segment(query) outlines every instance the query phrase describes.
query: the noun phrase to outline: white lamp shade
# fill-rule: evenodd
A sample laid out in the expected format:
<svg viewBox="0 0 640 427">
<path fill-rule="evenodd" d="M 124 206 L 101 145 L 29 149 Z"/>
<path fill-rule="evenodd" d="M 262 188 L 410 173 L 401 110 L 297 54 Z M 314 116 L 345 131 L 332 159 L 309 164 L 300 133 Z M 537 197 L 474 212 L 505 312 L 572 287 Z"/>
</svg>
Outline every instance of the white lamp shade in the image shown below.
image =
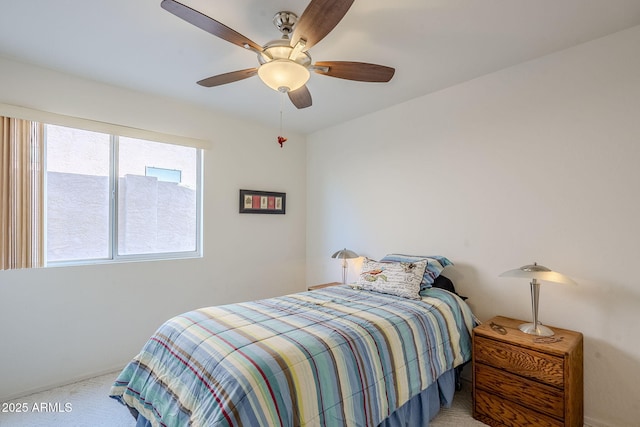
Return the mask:
<svg viewBox="0 0 640 427">
<path fill-rule="evenodd" d="M 551 270 L 543 266 L 535 264 L 530 265 L 526 265 L 516 269 L 510 270 L 500 274 L 500 277 L 510 277 L 535 279 L 550 282 L 564 284 L 575 284 L 577 283 L 570 278 L 560 273 Z"/>
<path fill-rule="evenodd" d="M 357 258 L 360 256 L 359 255 L 352 251 L 345 248 L 343 249 L 335 252 L 330 258 L 349 259 Z"/>
<path fill-rule="evenodd" d="M 307 82 L 310 77 L 309 70 L 303 66 L 289 59 L 275 59 L 261 65 L 258 70 L 258 74 L 261 79 L 266 85 L 275 90 L 284 92 L 293 91 L 300 88 Z"/>
</svg>

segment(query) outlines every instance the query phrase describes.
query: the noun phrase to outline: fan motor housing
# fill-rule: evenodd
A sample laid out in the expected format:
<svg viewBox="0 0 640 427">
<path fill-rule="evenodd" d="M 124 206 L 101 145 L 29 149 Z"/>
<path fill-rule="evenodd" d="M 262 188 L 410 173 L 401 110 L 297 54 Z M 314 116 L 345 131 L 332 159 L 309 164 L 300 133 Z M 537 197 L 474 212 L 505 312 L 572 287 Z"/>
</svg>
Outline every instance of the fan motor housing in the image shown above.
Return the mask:
<svg viewBox="0 0 640 427">
<path fill-rule="evenodd" d="M 294 25 L 297 23 L 298 17 L 295 13 L 287 11 L 282 11 L 275 14 L 273 20 L 274 24 L 282 34 L 287 35 L 292 34 Z"/>
<path fill-rule="evenodd" d="M 312 60 L 308 52 L 299 52 L 295 58 L 290 58 L 293 49 L 290 45 L 290 40 L 286 37 L 271 41 L 264 45 L 263 50 L 257 54 L 258 60 L 261 65 L 276 59 L 289 59 L 307 68 L 311 66 Z"/>
</svg>

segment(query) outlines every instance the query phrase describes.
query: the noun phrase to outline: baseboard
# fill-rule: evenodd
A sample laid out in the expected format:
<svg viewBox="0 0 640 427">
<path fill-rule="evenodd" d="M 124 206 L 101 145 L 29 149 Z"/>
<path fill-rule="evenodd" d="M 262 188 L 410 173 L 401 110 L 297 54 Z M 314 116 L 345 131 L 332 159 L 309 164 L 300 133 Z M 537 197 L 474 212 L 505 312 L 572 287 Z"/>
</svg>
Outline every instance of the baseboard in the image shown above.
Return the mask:
<svg viewBox="0 0 640 427">
<path fill-rule="evenodd" d="M 77 376 L 68 379 L 60 382 L 56 382 L 31 389 L 28 389 L 15 394 L 4 396 L 0 396 L 0 401 L 7 402 L 41 392 L 87 380 L 96 377 L 112 373 L 118 373 L 123 370 L 126 364 L 116 366 L 95 372 Z"/>
<path fill-rule="evenodd" d="M 584 426 L 587 427 L 617 427 L 613 425 L 605 422 L 588 417 L 584 417 Z"/>
</svg>

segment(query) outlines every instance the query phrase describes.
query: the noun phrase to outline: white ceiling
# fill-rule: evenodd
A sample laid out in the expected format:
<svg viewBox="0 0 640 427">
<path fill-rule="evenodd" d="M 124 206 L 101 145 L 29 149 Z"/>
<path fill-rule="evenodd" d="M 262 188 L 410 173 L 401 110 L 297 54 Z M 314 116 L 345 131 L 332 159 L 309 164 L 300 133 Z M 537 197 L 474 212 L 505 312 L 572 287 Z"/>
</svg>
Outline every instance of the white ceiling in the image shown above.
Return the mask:
<svg viewBox="0 0 640 427">
<path fill-rule="evenodd" d="M 345 60 L 376 63 L 397 68 L 394 78 L 387 84 L 354 82 L 313 74 L 307 85 L 313 95 L 313 107 L 297 111 L 285 98 L 284 111 L 285 128 L 307 133 L 520 63 L 640 24 L 640 0 L 360 0 L 355 2 L 345 17 L 325 39 L 309 50 L 314 61 Z M 197 28 L 162 9 L 158 0 L 0 0 L 0 55 L 109 84 L 188 101 L 273 126 L 278 126 L 282 95 L 270 89 L 256 77 L 213 88 L 200 87 L 195 82 L 209 76 L 257 66 L 257 60 L 254 54 Z M 300 15 L 309 1 L 279 0 L 183 0 L 185 4 L 208 15 L 261 45 L 281 36 L 271 22 L 274 15 L 279 10 L 290 10 Z"/>
</svg>

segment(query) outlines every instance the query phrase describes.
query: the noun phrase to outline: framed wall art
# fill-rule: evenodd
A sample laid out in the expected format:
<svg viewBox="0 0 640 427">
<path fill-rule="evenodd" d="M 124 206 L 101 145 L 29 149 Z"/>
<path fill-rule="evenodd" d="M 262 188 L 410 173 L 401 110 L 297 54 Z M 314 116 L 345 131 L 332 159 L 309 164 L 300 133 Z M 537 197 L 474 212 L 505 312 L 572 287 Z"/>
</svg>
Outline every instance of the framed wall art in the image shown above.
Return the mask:
<svg viewBox="0 0 640 427">
<path fill-rule="evenodd" d="M 279 214 L 285 214 L 286 200 L 286 193 L 251 190 L 247 190 L 241 189 L 239 195 L 239 213 Z"/>
</svg>

